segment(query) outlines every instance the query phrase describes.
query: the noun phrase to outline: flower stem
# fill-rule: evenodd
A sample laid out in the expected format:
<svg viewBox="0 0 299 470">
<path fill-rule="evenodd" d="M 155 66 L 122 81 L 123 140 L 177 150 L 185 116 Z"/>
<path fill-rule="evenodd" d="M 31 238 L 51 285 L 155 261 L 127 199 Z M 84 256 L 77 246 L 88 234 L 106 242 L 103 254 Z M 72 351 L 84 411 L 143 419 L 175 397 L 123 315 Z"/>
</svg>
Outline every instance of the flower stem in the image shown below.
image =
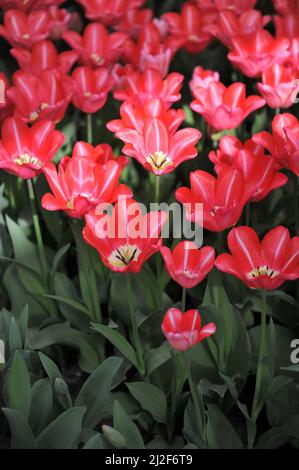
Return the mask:
<svg viewBox="0 0 299 470">
<path fill-rule="evenodd" d="M 185 312 L 186 306 L 186 299 L 187 289 L 185 288 L 184 287 L 182 291 L 182 295 L 181 308 L 182 312 Z"/>
<path fill-rule="evenodd" d="M 86 115 L 87 123 L 86 121 L 87 133 L 87 142 L 91 144 L 92 144 L 93 138 L 92 118 L 92 114 L 90 113 L 89 113 Z"/>
<path fill-rule="evenodd" d="M 219 270 L 217 270 L 217 307 L 220 312 L 223 312 L 223 305 L 224 301 L 223 292 L 224 294 L 223 277 L 222 272 Z M 225 367 L 225 351 L 224 344 L 222 344 L 222 345 L 219 352 L 219 365 L 221 370 L 224 371 Z M 218 232 L 218 236 L 217 245 L 218 257 L 221 253 L 223 249 L 223 234 L 222 232 Z M 224 314 L 224 323 L 226 319 L 225 315 Z"/>
<path fill-rule="evenodd" d="M 190 356 L 187 350 L 183 353 L 184 357 L 187 377 L 191 393 L 191 394 L 195 409 L 195 414 L 198 431 L 203 438 L 203 434 L 204 428 L 204 423 L 202 415 L 202 405 L 199 400 L 198 394 L 193 381 L 191 371 Z"/>
<path fill-rule="evenodd" d="M 158 176 L 156 176 L 155 181 L 155 201 L 158 205 L 159 202 L 160 196 L 160 177 Z"/>
<path fill-rule="evenodd" d="M 142 348 L 138 328 L 136 316 L 136 310 L 134 305 L 132 289 L 131 278 L 129 274 L 126 275 L 127 283 L 127 289 L 129 306 L 131 323 L 133 332 L 134 343 L 136 351 L 137 356 L 137 360 L 140 372 L 143 376 L 145 373 L 145 366 L 144 362 Z"/>
<path fill-rule="evenodd" d="M 265 351 L 266 341 L 266 334 L 267 304 L 266 291 L 263 289 L 261 297 L 261 328 L 259 349 L 257 370 L 256 379 L 255 389 L 252 408 L 252 420 L 255 422 L 258 417 L 259 413 L 259 406 L 260 406 L 259 402 L 261 385 L 262 381 L 263 371 L 263 360 Z"/>
<path fill-rule="evenodd" d="M 33 184 L 31 179 L 27 179 L 27 185 L 32 214 L 33 224 L 35 232 L 36 240 L 38 247 L 40 261 L 43 277 L 46 282 L 48 278 L 48 264 L 46 256 L 45 249 L 42 236 L 37 209 Z"/>
</svg>

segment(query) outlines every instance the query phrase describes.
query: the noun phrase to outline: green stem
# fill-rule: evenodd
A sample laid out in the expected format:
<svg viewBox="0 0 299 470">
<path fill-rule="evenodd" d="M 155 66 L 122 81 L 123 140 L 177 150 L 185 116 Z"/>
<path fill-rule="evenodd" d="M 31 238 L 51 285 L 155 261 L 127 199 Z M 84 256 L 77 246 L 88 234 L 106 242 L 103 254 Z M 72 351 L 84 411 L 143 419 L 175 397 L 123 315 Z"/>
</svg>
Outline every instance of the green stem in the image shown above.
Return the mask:
<svg viewBox="0 0 299 470">
<path fill-rule="evenodd" d="M 158 205 L 159 202 L 160 196 L 160 177 L 158 176 L 156 176 L 155 181 L 155 201 Z"/>
<path fill-rule="evenodd" d="M 96 274 L 94 270 L 91 265 L 90 274 L 91 292 L 93 304 L 94 306 L 94 321 L 101 324 L 102 322 L 102 317 L 101 304 L 99 296 L 99 292 L 98 290 L 97 283 Z"/>
<path fill-rule="evenodd" d="M 93 138 L 92 118 L 92 114 L 90 113 L 89 112 L 86 116 L 87 121 L 86 125 L 87 129 L 87 142 L 91 144 L 92 144 Z"/>
<path fill-rule="evenodd" d="M 186 306 L 186 299 L 187 289 L 185 288 L 184 287 L 182 291 L 182 295 L 181 308 L 182 312 L 185 312 Z"/>
<path fill-rule="evenodd" d="M 267 313 L 267 304 L 266 291 L 263 289 L 261 297 L 261 328 L 259 349 L 257 370 L 256 379 L 255 389 L 252 408 L 252 419 L 254 422 L 258 419 L 260 403 L 259 402 L 261 385 L 262 381 L 263 371 L 263 361 L 265 353 L 266 339 L 266 331 L 267 323 L 266 325 Z"/>
<path fill-rule="evenodd" d="M 224 301 L 223 294 L 224 290 L 223 281 L 223 276 L 221 271 L 217 269 L 217 307 L 220 312 L 223 313 L 223 305 Z M 224 345 L 223 343 L 221 349 L 220 347 L 219 356 L 219 365 L 221 370 L 224 371 L 225 367 L 225 354 Z M 217 252 L 218 256 L 222 253 L 223 249 L 223 234 L 222 232 L 218 232 L 217 248 Z M 225 320 L 225 313 L 224 315 L 224 322 Z"/>
<path fill-rule="evenodd" d="M 33 224 L 35 232 L 36 240 L 38 246 L 39 256 L 43 277 L 47 282 L 48 276 L 48 264 L 46 256 L 45 249 L 42 236 L 37 209 L 35 198 L 34 189 L 33 184 L 31 179 L 27 179 L 27 185 L 32 214 Z"/>
<path fill-rule="evenodd" d="M 146 374 L 145 373 L 145 366 L 144 362 L 142 348 L 138 328 L 135 308 L 134 305 L 132 289 L 130 273 L 126 275 L 127 283 L 127 289 L 129 306 L 131 323 L 133 332 L 134 344 L 136 350 L 137 358 L 139 369 L 142 375 Z"/>
<path fill-rule="evenodd" d="M 187 377 L 191 393 L 191 394 L 195 409 L 195 414 L 198 431 L 203 438 L 203 432 L 204 424 L 201 411 L 202 408 L 200 404 L 198 394 L 195 387 L 192 377 L 191 370 L 190 357 L 188 351 L 184 351 L 184 357 Z"/>
</svg>

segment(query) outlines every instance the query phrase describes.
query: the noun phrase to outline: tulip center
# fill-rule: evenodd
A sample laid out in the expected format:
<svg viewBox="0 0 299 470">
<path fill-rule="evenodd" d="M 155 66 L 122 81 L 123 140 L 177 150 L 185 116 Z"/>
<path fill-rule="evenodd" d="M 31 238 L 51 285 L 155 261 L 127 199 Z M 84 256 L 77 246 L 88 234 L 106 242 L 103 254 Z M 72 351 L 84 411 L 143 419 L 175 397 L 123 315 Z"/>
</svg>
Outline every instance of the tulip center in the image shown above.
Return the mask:
<svg viewBox="0 0 299 470">
<path fill-rule="evenodd" d="M 101 65 L 104 61 L 103 57 L 95 53 L 91 54 L 91 59 L 95 62 L 96 62 L 97 65 Z"/>
<path fill-rule="evenodd" d="M 131 261 L 137 261 L 138 257 L 141 252 L 142 251 L 136 247 L 138 246 L 133 245 L 129 245 L 127 244 L 121 247 L 120 247 L 113 251 L 108 260 L 111 265 L 117 267 L 127 267 Z"/>
<path fill-rule="evenodd" d="M 145 160 L 156 170 L 160 170 L 165 168 L 173 164 L 171 160 L 168 155 L 161 151 L 157 151 L 152 154 L 149 154 L 148 158 Z"/>
<path fill-rule="evenodd" d="M 220 207 L 216 206 L 212 208 L 210 212 L 210 215 L 214 217 L 215 217 L 216 214 Z"/>
<path fill-rule="evenodd" d="M 29 39 L 30 37 L 31 36 L 27 33 L 22 35 L 22 39 Z"/>
<path fill-rule="evenodd" d="M 27 153 L 26 153 L 19 155 L 19 157 L 15 159 L 14 160 L 15 163 L 20 166 L 28 164 L 34 165 L 38 167 L 42 167 L 43 166 L 43 162 L 38 159 L 38 158 Z"/>
<path fill-rule="evenodd" d="M 267 266 L 261 266 L 252 270 L 249 274 L 249 278 L 252 279 L 261 276 L 267 276 L 271 278 L 272 278 L 276 277 L 279 273 L 279 272 Z"/>
</svg>

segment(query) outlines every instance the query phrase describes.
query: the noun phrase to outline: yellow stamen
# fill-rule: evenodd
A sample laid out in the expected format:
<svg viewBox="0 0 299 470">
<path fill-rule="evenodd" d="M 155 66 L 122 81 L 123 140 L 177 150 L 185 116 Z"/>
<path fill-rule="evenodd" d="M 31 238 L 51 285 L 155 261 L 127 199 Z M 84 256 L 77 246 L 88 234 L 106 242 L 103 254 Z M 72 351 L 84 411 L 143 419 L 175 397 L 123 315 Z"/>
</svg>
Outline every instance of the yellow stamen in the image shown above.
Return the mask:
<svg viewBox="0 0 299 470">
<path fill-rule="evenodd" d="M 279 272 L 267 266 L 261 266 L 252 270 L 248 275 L 249 279 L 253 279 L 260 276 L 267 276 L 271 278 L 272 278 L 276 277 L 279 273 Z"/>
<path fill-rule="evenodd" d="M 124 267 L 128 266 L 131 261 L 137 261 L 138 257 L 141 252 L 142 251 L 136 247 L 138 246 L 130 245 L 127 244 L 113 251 L 108 260 L 111 265 L 117 267 Z"/>
<path fill-rule="evenodd" d="M 173 165 L 173 163 L 168 156 L 168 155 L 161 151 L 157 151 L 152 154 L 149 154 L 148 158 L 145 160 L 156 170 L 160 170 L 165 168 L 171 165 Z"/>
</svg>

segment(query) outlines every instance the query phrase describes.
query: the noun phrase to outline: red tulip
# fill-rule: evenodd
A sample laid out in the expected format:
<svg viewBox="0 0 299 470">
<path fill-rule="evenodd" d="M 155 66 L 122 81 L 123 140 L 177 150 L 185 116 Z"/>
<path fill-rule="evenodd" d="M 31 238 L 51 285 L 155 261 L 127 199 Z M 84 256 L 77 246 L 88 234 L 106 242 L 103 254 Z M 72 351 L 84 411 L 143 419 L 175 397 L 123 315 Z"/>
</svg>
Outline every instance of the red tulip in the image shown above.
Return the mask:
<svg viewBox="0 0 299 470">
<path fill-rule="evenodd" d="M 261 75 L 263 71 L 270 67 L 275 63 L 283 63 L 288 58 L 289 54 L 288 47 L 289 49 L 290 42 L 288 38 L 273 38 L 269 32 L 263 29 L 260 29 L 248 35 L 237 37 L 232 39 L 233 46 L 233 50 L 229 52 L 228 57 L 232 64 L 243 72 L 247 77 L 257 77 Z"/>
<path fill-rule="evenodd" d="M 263 72 L 262 77 L 262 83 L 257 84 L 259 91 L 266 101 L 268 106 L 272 108 L 287 108 L 293 105 L 299 92 L 299 72 L 295 68 L 280 64 L 275 64 Z"/>
<path fill-rule="evenodd" d="M 276 11 L 282 15 L 293 14 L 299 13 L 299 5 L 297 0 L 273 0 L 274 6 Z"/>
<path fill-rule="evenodd" d="M 112 148 L 107 144 L 100 144 L 94 147 L 90 144 L 82 141 L 77 141 L 73 149 L 72 157 L 85 157 L 92 161 L 96 164 L 106 165 L 110 161 L 116 161 L 123 169 L 128 163 L 128 158 L 122 155 L 117 157 L 114 156 Z"/>
<path fill-rule="evenodd" d="M 61 39 L 62 35 L 67 31 L 74 15 L 67 10 L 62 8 L 58 8 L 57 6 L 53 5 L 47 9 L 49 14 L 50 22 L 50 33 L 49 37 L 53 40 L 57 40 Z"/>
<path fill-rule="evenodd" d="M 219 150 L 210 152 L 209 157 L 211 161 L 215 164 L 215 170 L 218 175 L 223 170 L 229 168 L 234 168 L 239 170 L 242 174 L 244 178 L 244 192 L 247 196 L 249 201 L 257 202 L 265 198 L 271 191 L 280 187 L 286 184 L 288 180 L 287 176 L 278 172 L 279 166 L 274 158 L 264 155 L 264 148 L 256 144 L 251 140 L 246 141 L 244 145 L 236 138 L 232 136 L 224 136 L 219 143 Z"/>
<path fill-rule="evenodd" d="M 162 331 L 170 345 L 175 349 L 179 351 L 184 351 L 191 348 L 206 338 L 214 334 L 216 330 L 216 327 L 214 323 L 209 323 L 202 327 L 201 324 L 201 317 L 198 310 L 189 310 L 184 313 L 176 308 L 170 308 L 166 313 L 162 323 Z"/>
<path fill-rule="evenodd" d="M 13 78 L 15 86 L 9 89 L 7 93 L 9 98 L 16 106 L 16 113 L 26 122 L 34 122 L 38 120 L 47 119 L 59 122 L 63 118 L 72 96 L 72 83 L 71 78 L 56 71 L 50 70 L 44 70 L 36 77 L 35 75 L 21 71 L 16 72 Z"/>
<path fill-rule="evenodd" d="M 105 104 L 107 100 L 109 91 L 110 91 L 113 85 L 113 80 L 107 68 L 103 67 L 93 70 L 86 67 L 77 67 L 72 74 L 73 86 L 73 96 L 72 100 L 75 107 L 86 113 L 94 113 L 101 109 Z"/>
<path fill-rule="evenodd" d="M 254 7 L 258 0 L 194 0 L 200 8 L 207 9 L 213 11 L 231 10 L 236 12 L 237 14 L 241 14 L 245 11 L 249 9 Z"/>
<path fill-rule="evenodd" d="M 68 31 L 63 34 L 63 38 L 75 51 L 79 53 L 81 63 L 90 67 L 95 68 L 112 64 L 118 61 L 123 51 L 125 43 L 127 39 L 127 34 L 120 32 L 111 33 L 110 35 L 104 26 L 98 23 L 90 23 L 85 29 L 82 37 L 76 32 L 72 31 Z"/>
<path fill-rule="evenodd" d="M 159 28 L 152 22 L 144 27 L 139 33 L 137 43 L 130 39 L 126 42 L 125 49 L 125 59 L 135 67 L 143 72 L 148 68 L 152 68 L 158 70 L 163 78 L 168 72 L 171 60 L 173 55 L 171 49 L 164 44 L 164 38 L 163 38 Z"/>
<path fill-rule="evenodd" d="M 100 165 L 87 158 L 77 157 L 73 156 L 72 158 L 66 157 L 61 160 L 59 164 L 58 173 L 54 164 L 50 163 L 44 166 L 43 171 L 53 194 L 49 193 L 45 194 L 42 199 L 42 206 L 49 211 L 63 210 L 71 217 L 76 218 L 80 218 L 86 214 L 91 209 L 101 203 L 108 203 L 115 202 L 121 194 L 132 198 L 132 192 L 124 185 L 119 185 L 119 179 L 121 171 L 121 166 L 115 161 L 110 161 L 105 165 Z"/>
<path fill-rule="evenodd" d="M 190 87 L 191 91 L 194 96 L 200 95 L 201 91 L 200 89 L 205 88 L 203 89 L 208 89 L 210 85 L 213 81 L 219 82 L 219 73 L 210 70 L 206 70 L 201 67 L 202 66 L 197 66 L 194 70 L 193 72 L 192 79 L 190 82 Z M 199 91 L 196 90 L 199 89 Z"/>
<path fill-rule="evenodd" d="M 14 10 L 10 10 L 4 13 L 4 25 L 0 25 L 0 36 L 4 37 L 13 47 L 21 47 L 31 49 L 34 44 L 39 41 L 47 38 L 49 34 L 50 20 L 48 13 L 45 11 L 38 11 L 27 14 L 22 11 Z"/>
<path fill-rule="evenodd" d="M 114 98 L 118 100 L 129 102 L 135 105 L 145 105 L 150 100 L 157 98 L 162 101 L 166 108 L 170 108 L 171 104 L 181 99 L 180 91 L 184 77 L 184 76 L 178 73 L 171 73 L 163 80 L 159 72 L 153 69 L 146 69 L 144 73 L 136 72 L 133 71 L 126 73 L 122 81 L 122 86 L 119 84 L 114 94 Z"/>
<path fill-rule="evenodd" d="M 168 273 L 175 281 L 177 283 L 184 288 L 192 288 L 202 281 L 212 269 L 214 265 L 215 256 L 215 252 L 213 248 L 208 246 L 198 249 L 195 243 L 187 241 L 182 241 L 174 248 L 173 252 L 166 246 L 161 247 L 161 253 Z"/>
<path fill-rule="evenodd" d="M 131 130 L 135 130 L 143 136 L 146 123 L 153 118 L 158 118 L 163 121 L 171 134 L 174 134 L 186 118 L 184 111 L 180 109 L 176 110 L 172 109 L 166 110 L 160 99 L 148 101 L 144 106 L 135 106 L 127 102 L 122 104 L 120 110 L 121 119 L 113 120 L 107 123 L 107 128 L 112 132 L 117 133 L 121 131 L 130 132 Z"/>
<path fill-rule="evenodd" d="M 299 278 L 299 236 L 291 238 L 289 232 L 285 227 L 280 226 L 273 229 L 267 233 L 260 243 L 258 236 L 255 231 L 251 228 L 243 226 L 235 228 L 228 234 L 228 244 L 231 254 L 222 254 L 217 257 L 215 264 L 218 269 L 235 276 L 242 280 L 248 287 L 269 290 L 276 289 L 280 286 L 287 280 L 293 280 Z"/>
<path fill-rule="evenodd" d="M 228 169 L 221 171 L 217 178 L 204 171 L 198 170 L 190 174 L 191 189 L 185 187 L 179 188 L 176 192 L 176 199 L 185 206 L 187 219 L 200 225 L 210 231 L 219 232 L 233 226 L 238 222 L 245 204 L 247 203 L 247 196 L 244 192 L 244 178 L 240 171 L 235 169 Z M 197 212 L 196 204 L 202 204 L 202 212 Z"/>
<path fill-rule="evenodd" d="M 276 15 L 274 16 L 275 32 L 276 37 L 287 37 L 291 39 L 297 38 L 299 33 L 298 34 L 299 26 L 299 19 L 298 17 L 299 9 L 297 14 L 290 14 L 282 16 Z"/>
<path fill-rule="evenodd" d="M 14 9 L 28 12 L 26 11 L 40 10 L 45 9 L 52 5 L 54 5 L 59 6 L 62 2 L 63 4 L 64 0 L 0 0 L 0 7 L 4 10 L 9 10 Z"/>
<path fill-rule="evenodd" d="M 111 215 L 107 215 L 104 211 L 91 211 L 86 216 L 86 225 L 83 231 L 83 236 L 86 242 L 95 248 L 98 252 L 104 264 L 114 271 L 119 272 L 139 272 L 144 262 L 155 253 L 158 252 L 162 244 L 162 240 L 160 236 L 161 229 L 166 222 L 168 217 L 168 213 L 155 211 L 143 215 L 141 208 L 137 202 L 131 199 L 121 198 L 115 205 Z"/>
<path fill-rule="evenodd" d="M 172 171 L 185 160 L 191 159 L 197 157 L 197 150 L 195 146 L 201 136 L 200 132 L 192 128 L 186 128 L 176 132 L 178 126 L 175 119 L 169 126 L 168 123 L 169 117 L 173 115 L 172 111 L 164 120 L 162 116 L 157 116 L 149 117 L 140 124 L 136 120 L 137 130 L 134 122 L 134 127 L 125 128 L 117 130 L 116 137 L 120 139 L 126 144 L 123 150 L 124 154 L 135 158 L 149 171 L 157 175 L 165 174 Z M 129 106 L 126 102 L 123 106 L 123 110 L 128 110 Z M 110 130 L 116 128 L 112 120 L 112 126 L 107 125 Z"/>
<path fill-rule="evenodd" d="M 18 176 L 24 179 L 32 178 L 40 174 L 45 163 L 51 161 L 64 141 L 64 135 L 60 132 L 55 130 L 53 122 L 47 121 L 42 121 L 35 124 L 30 128 L 24 123 L 16 117 L 10 117 L 5 120 L 2 127 L 0 146 L 0 167 L 10 173 Z"/>
<path fill-rule="evenodd" d="M 297 118 L 291 114 L 286 113 L 275 116 L 272 122 L 272 134 L 266 132 L 262 132 L 253 136 L 253 141 L 262 146 L 265 147 L 277 162 L 281 168 L 285 168 L 289 169 L 299 177 L 299 123 Z"/>
<path fill-rule="evenodd" d="M 202 115 L 209 125 L 218 130 L 234 129 L 238 127 L 250 113 L 264 106 L 265 100 L 258 96 L 252 95 L 246 98 L 246 88 L 244 83 L 235 83 L 226 88 L 221 82 L 213 81 L 208 88 L 197 88 L 193 89 L 196 100 L 191 103 L 190 108 Z"/>
<path fill-rule="evenodd" d="M 224 44 L 229 48 L 233 47 L 232 39 L 238 36 L 245 36 L 248 34 L 252 33 L 265 26 L 271 19 L 271 15 L 263 16 L 261 12 L 253 9 L 250 9 L 243 12 L 239 15 L 233 10 L 226 10 L 220 11 L 216 21 L 207 27 L 207 30 L 219 39 Z"/>
<path fill-rule="evenodd" d="M 92 20 L 97 20 L 102 23 L 108 26 L 115 25 L 125 16 L 126 12 L 132 9 L 141 7 L 145 2 L 145 0 L 78 0 L 79 3 L 85 8 L 86 12 L 86 17 Z"/>
<path fill-rule="evenodd" d="M 126 11 L 125 15 L 114 27 L 116 30 L 125 32 L 129 34 L 132 38 L 136 39 L 143 28 L 147 25 L 152 21 L 153 11 L 150 9 L 145 9 L 141 10 L 137 9 L 131 9 L 131 8 Z"/>
<path fill-rule="evenodd" d="M 9 116 L 13 114 L 14 107 L 7 96 L 7 89 L 8 89 L 10 85 L 8 80 L 6 76 L 3 72 L 0 72 L 0 123 L 1 123 Z"/>
<path fill-rule="evenodd" d="M 166 45 L 175 53 L 178 49 L 183 48 L 192 53 L 197 53 L 205 49 L 212 39 L 212 35 L 206 30 L 206 26 L 211 22 L 211 15 L 205 12 L 205 8 L 201 10 L 193 4 L 188 2 L 183 4 L 181 14 L 171 12 L 164 14 L 162 18 L 167 22 L 170 34 L 166 40 Z"/>
<path fill-rule="evenodd" d="M 72 51 L 68 51 L 58 54 L 54 45 L 50 40 L 45 40 L 34 44 L 31 52 L 22 48 L 14 48 L 10 50 L 10 52 L 18 62 L 19 66 L 23 71 L 31 73 L 35 75 L 39 74 L 43 70 L 49 69 L 51 70 L 56 69 L 63 73 L 68 73 L 71 68 L 74 64 L 78 57 L 77 53 Z"/>
</svg>

